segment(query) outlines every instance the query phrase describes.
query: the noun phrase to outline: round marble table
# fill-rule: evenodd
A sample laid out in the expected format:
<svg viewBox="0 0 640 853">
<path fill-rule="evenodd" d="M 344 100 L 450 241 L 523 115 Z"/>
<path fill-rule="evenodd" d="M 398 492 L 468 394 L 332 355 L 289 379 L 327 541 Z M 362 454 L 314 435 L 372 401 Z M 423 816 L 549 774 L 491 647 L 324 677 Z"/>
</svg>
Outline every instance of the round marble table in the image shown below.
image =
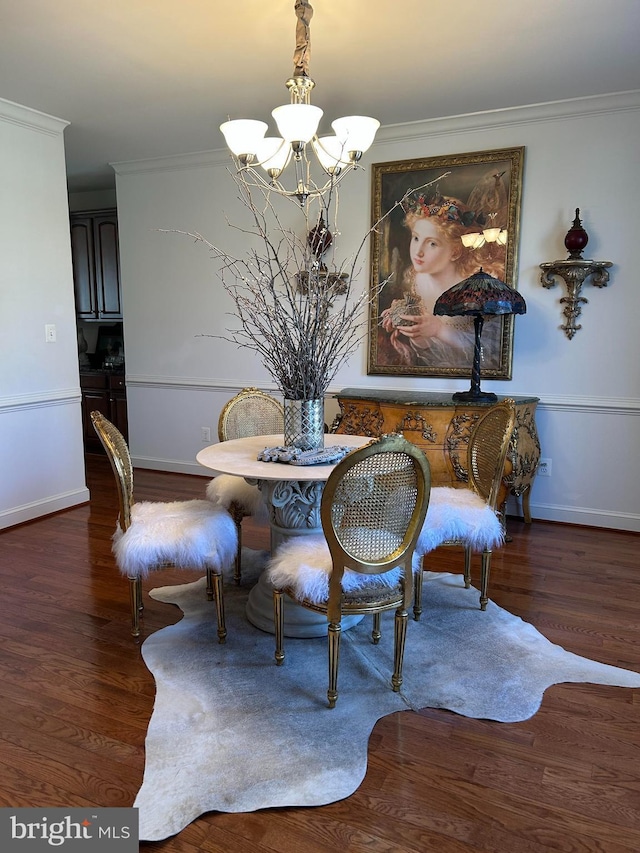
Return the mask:
<svg viewBox="0 0 640 853">
<path fill-rule="evenodd" d="M 324 485 L 335 465 L 296 466 L 284 463 L 257 461 L 259 451 L 283 444 L 283 435 L 276 434 L 229 440 L 208 446 L 195 456 L 199 464 L 217 473 L 242 476 L 248 483 L 258 485 L 269 511 L 272 554 L 281 543 L 292 537 L 322 533 L 320 518 L 320 503 Z M 294 604 L 290 599 L 285 600 L 285 635 L 289 637 L 311 637 L 326 636 L 327 624 L 325 616 Z M 272 588 L 263 574 L 256 585 L 250 590 L 246 611 L 247 617 L 252 624 L 264 631 L 274 633 Z M 372 439 L 363 436 L 326 434 L 325 446 L 347 446 L 355 449 L 368 443 Z M 349 616 L 342 619 L 343 631 L 362 620 L 363 616 Z"/>
</svg>

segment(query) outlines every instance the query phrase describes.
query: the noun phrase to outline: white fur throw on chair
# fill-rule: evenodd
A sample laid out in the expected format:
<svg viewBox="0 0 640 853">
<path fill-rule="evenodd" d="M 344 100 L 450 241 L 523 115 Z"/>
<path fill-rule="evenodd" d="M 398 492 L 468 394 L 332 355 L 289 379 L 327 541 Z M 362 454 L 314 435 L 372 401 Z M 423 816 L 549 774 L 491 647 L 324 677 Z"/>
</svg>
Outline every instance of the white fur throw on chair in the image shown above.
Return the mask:
<svg viewBox="0 0 640 853">
<path fill-rule="evenodd" d="M 504 533 L 499 518 L 493 510 L 483 499 L 470 489 L 458 489 L 450 487 L 433 487 L 431 491 L 427 515 L 414 552 L 414 570 L 416 570 L 415 561 L 445 542 L 458 539 L 476 551 L 493 548 L 503 543 Z"/>
<path fill-rule="evenodd" d="M 120 571 L 128 577 L 147 576 L 150 571 L 164 563 L 172 563 L 180 568 L 202 570 L 209 566 L 217 573 L 232 567 L 237 549 L 237 530 L 232 518 L 224 508 L 212 506 L 211 502 L 206 500 L 193 500 L 170 502 L 142 502 L 133 504 L 131 525 L 124 534 L 119 525 L 113 536 L 113 551 Z"/>
<path fill-rule="evenodd" d="M 328 579 L 332 568 L 332 561 L 328 545 L 324 536 L 320 534 L 294 538 L 282 544 L 268 564 L 266 577 L 276 589 L 291 588 L 297 598 L 306 599 L 317 604 L 325 603 L 328 599 L 329 593 Z M 361 574 L 346 568 L 342 580 L 343 591 L 348 594 L 356 593 L 367 588 L 387 588 L 392 589 L 398 585 L 400 574 L 400 569 L 393 569 L 377 575 Z M 357 537 L 358 533 L 356 528 L 353 535 Z"/>
<path fill-rule="evenodd" d="M 243 478 L 235 475 L 221 474 L 210 481 L 206 489 L 206 497 L 215 505 L 228 509 L 232 502 L 239 504 L 245 514 L 253 517 L 260 522 L 268 522 L 268 513 L 265 503 L 257 486 L 248 484 Z"/>
<path fill-rule="evenodd" d="M 477 550 L 494 547 L 502 543 L 504 535 L 500 521 L 495 512 L 477 495 L 469 489 L 457 489 L 450 487 L 433 487 L 431 491 L 427 515 L 416 545 L 412 566 L 414 573 L 422 570 L 421 557 L 448 541 L 459 540 Z M 328 601 L 328 579 L 332 566 L 329 548 L 323 535 L 313 535 L 292 539 L 280 546 L 267 567 L 267 578 L 276 589 L 291 588 L 295 595 L 319 604 Z M 399 568 L 377 575 L 365 575 L 345 569 L 342 586 L 345 593 L 355 593 L 368 587 L 382 586 L 392 588 L 399 582 Z"/>
</svg>

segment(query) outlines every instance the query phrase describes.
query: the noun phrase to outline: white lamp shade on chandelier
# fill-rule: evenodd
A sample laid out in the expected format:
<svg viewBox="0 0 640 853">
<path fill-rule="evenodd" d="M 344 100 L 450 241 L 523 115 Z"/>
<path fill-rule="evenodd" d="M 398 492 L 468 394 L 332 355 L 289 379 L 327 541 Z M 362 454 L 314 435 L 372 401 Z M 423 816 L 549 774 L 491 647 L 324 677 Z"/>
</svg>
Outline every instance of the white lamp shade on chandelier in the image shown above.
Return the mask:
<svg viewBox="0 0 640 853">
<path fill-rule="evenodd" d="M 313 147 L 316 155 L 324 170 L 330 175 L 335 173 L 350 162 L 348 154 L 345 150 L 344 143 L 339 140 L 336 136 L 327 136 L 318 138 L 313 141 Z"/>
<path fill-rule="evenodd" d="M 268 127 L 265 122 L 251 119 L 241 119 L 224 122 L 220 127 L 228 147 L 236 157 L 243 159 L 256 153 L 258 146 Z"/>
<path fill-rule="evenodd" d="M 298 143 L 307 144 L 316 134 L 323 112 L 320 108 L 308 104 L 292 103 L 277 107 L 271 112 L 281 136 L 285 141 L 291 144 Z"/>
<path fill-rule="evenodd" d="M 337 119 L 332 122 L 332 127 L 338 140 L 342 143 L 344 148 L 349 154 L 350 160 L 357 152 L 362 153 L 368 150 L 374 141 L 375 135 L 381 123 L 373 118 L 364 116 L 354 115 Z"/>
<path fill-rule="evenodd" d="M 271 177 L 278 177 L 286 167 L 290 159 L 292 151 L 291 146 L 286 144 L 282 138 L 278 137 L 265 137 L 258 141 L 256 153 L 256 157 L 262 167 Z"/>
</svg>

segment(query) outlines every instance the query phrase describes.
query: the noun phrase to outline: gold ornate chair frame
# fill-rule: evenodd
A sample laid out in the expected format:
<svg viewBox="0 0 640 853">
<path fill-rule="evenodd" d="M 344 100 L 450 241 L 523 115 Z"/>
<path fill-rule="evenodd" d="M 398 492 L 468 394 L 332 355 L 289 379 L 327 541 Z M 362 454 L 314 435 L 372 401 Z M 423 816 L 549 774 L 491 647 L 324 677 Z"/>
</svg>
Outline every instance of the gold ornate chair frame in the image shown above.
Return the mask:
<svg viewBox="0 0 640 853">
<path fill-rule="evenodd" d="M 327 695 L 330 709 L 336 704 L 342 614 L 373 614 L 372 642 L 376 644 L 380 638 L 381 612 L 395 608 L 394 635 L 394 669 L 391 681 L 393 690 L 397 692 L 402 684 L 402 670 L 408 615 L 413 593 L 411 570 L 413 550 L 427 511 L 430 488 L 430 468 L 424 453 L 398 434 L 384 436 L 347 455 L 329 475 L 321 500 L 321 521 L 331 560 L 327 601 L 319 602 L 298 595 L 291 586 L 274 590 L 274 617 L 276 637 L 275 661 L 279 666 L 284 660 L 283 638 L 284 634 L 283 593 L 287 594 L 298 604 L 328 616 L 329 685 Z M 345 592 L 343 588 L 345 569 L 371 577 L 371 581 L 355 592 Z M 396 568 L 400 569 L 397 580 L 389 587 L 376 582 L 376 577 Z"/>
<path fill-rule="evenodd" d="M 269 394 L 254 387 L 246 387 L 226 403 L 220 414 L 218 422 L 218 439 L 221 441 L 264 434 L 273 434 L 282 432 L 284 417 L 284 406 L 277 399 Z"/>
<path fill-rule="evenodd" d="M 226 440 L 265 434 L 278 434 L 283 432 L 284 424 L 284 407 L 275 397 L 254 387 L 246 387 L 227 402 L 221 412 L 218 421 L 218 438 L 221 442 Z M 254 504 L 260 500 L 256 486 L 251 487 L 231 475 L 218 475 L 222 477 L 216 485 L 214 477 L 207 492 L 209 499 L 226 506 L 236 524 L 238 539 L 238 546 L 234 569 L 234 580 L 238 585 L 241 581 L 242 519 L 254 514 L 250 503 Z M 248 501 L 249 489 L 253 494 L 252 500 Z M 237 489 L 234 489 L 234 481 L 238 482 Z M 224 487 L 224 495 L 218 490 Z"/>
<path fill-rule="evenodd" d="M 96 432 L 105 450 L 115 476 L 119 506 L 118 524 L 123 535 L 132 527 L 132 511 L 135 503 L 133 493 L 134 484 L 133 467 L 128 446 L 120 431 L 98 411 L 92 411 L 91 418 Z M 206 564 L 206 592 L 208 600 L 215 600 L 219 642 L 225 642 L 226 634 L 222 581 L 222 574 L 211 565 Z M 128 574 L 131 608 L 131 632 L 134 637 L 140 636 L 140 617 L 143 610 L 142 591 L 142 578 L 140 574 Z M 172 561 L 164 561 L 147 566 L 152 570 L 179 567 L 177 563 Z M 194 503 L 209 505 L 207 501 L 180 502 L 185 508 Z M 162 503 L 158 501 L 157 506 L 161 507 Z"/>
<path fill-rule="evenodd" d="M 469 474 L 469 486 L 465 489 L 456 489 L 457 497 L 463 497 L 464 492 L 470 492 L 468 507 L 460 507 L 460 514 L 464 513 L 474 536 L 474 542 L 464 537 L 448 539 L 439 543 L 445 546 L 464 547 L 464 579 L 465 589 L 471 586 L 471 566 L 474 543 L 482 540 L 483 534 L 481 529 L 482 515 L 489 510 L 500 519 L 501 536 L 504 531 L 504 522 L 498 511 L 510 440 L 514 427 L 516 414 L 514 400 L 507 399 L 488 409 L 476 422 L 470 434 L 467 452 L 467 466 Z M 482 545 L 481 560 L 480 610 L 485 610 L 488 602 L 488 588 L 492 551 L 495 533 L 487 531 L 486 543 Z M 422 573 L 417 571 L 414 575 L 414 618 L 419 619 L 422 609 Z M 434 509 L 443 489 L 435 487 L 431 494 Z M 429 516 L 424 524 L 429 525 Z"/>
</svg>

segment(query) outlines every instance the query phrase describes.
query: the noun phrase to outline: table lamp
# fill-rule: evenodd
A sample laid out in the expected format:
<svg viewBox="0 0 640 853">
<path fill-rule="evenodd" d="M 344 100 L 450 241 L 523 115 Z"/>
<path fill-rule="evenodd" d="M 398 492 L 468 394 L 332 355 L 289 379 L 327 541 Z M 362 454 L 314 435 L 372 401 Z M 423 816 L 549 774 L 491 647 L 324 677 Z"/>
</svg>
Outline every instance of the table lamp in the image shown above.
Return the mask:
<svg viewBox="0 0 640 853">
<path fill-rule="evenodd" d="M 438 298 L 434 306 L 434 314 L 442 316 L 473 316 L 475 333 L 474 350 L 470 390 L 465 392 L 457 392 L 452 395 L 453 401 L 470 402 L 484 401 L 493 402 L 497 401 L 497 395 L 491 392 L 481 392 L 480 387 L 481 336 L 485 315 L 526 314 L 526 303 L 522 296 L 510 286 L 480 269 L 478 272 L 451 287 Z"/>
</svg>

